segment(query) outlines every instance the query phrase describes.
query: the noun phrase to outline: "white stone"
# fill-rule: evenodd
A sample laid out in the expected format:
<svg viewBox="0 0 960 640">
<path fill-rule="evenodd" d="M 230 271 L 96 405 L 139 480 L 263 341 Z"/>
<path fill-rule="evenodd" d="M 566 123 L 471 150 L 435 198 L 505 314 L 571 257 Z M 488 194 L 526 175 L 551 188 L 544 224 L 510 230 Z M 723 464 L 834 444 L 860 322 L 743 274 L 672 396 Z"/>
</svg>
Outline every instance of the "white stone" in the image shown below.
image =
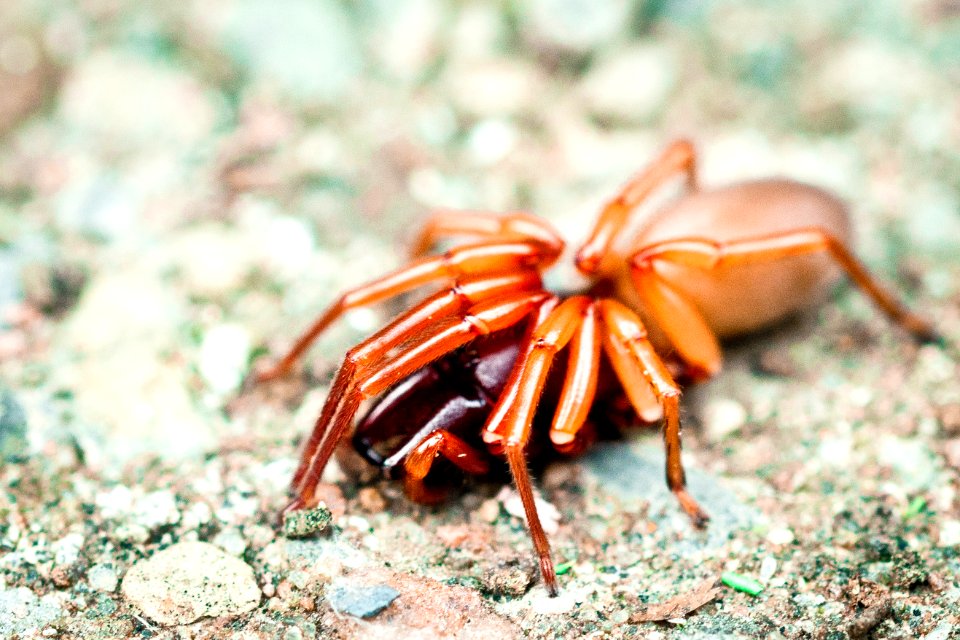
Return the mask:
<svg viewBox="0 0 960 640">
<path fill-rule="evenodd" d="M 177 508 L 174 494 L 166 490 L 159 490 L 146 494 L 135 501 L 133 512 L 133 518 L 136 523 L 150 530 L 166 525 L 174 524 L 180 521 L 181 515 Z"/>
<path fill-rule="evenodd" d="M 235 527 L 226 527 L 213 538 L 212 543 L 221 548 L 232 556 L 242 556 L 247 547 L 247 543 L 239 529 Z"/>
<path fill-rule="evenodd" d="M 54 556 L 54 561 L 55 565 L 62 567 L 70 566 L 77 561 L 84 542 L 84 535 L 77 533 L 70 533 L 52 544 L 52 549 Z"/>
<path fill-rule="evenodd" d="M 795 539 L 795 536 L 792 530 L 784 527 L 785 528 L 778 528 L 772 529 L 767 533 L 766 540 L 772 544 L 779 545 L 784 545 L 792 543 Z"/>
<path fill-rule="evenodd" d="M 758 574 L 758 578 L 761 582 L 768 583 L 776 572 L 777 568 L 777 560 L 772 556 L 766 556 L 762 561 Z"/>
<path fill-rule="evenodd" d="M 90 587 L 95 590 L 107 593 L 111 593 L 115 591 L 119 582 L 119 578 L 116 570 L 112 565 L 106 564 L 97 564 L 90 568 L 87 573 L 87 580 Z"/>
<path fill-rule="evenodd" d="M 95 501 L 96 506 L 99 508 L 101 517 L 108 519 L 114 519 L 122 517 L 131 511 L 133 503 L 133 494 L 129 487 L 122 485 L 118 485 L 108 490 L 97 494 Z"/>
</svg>

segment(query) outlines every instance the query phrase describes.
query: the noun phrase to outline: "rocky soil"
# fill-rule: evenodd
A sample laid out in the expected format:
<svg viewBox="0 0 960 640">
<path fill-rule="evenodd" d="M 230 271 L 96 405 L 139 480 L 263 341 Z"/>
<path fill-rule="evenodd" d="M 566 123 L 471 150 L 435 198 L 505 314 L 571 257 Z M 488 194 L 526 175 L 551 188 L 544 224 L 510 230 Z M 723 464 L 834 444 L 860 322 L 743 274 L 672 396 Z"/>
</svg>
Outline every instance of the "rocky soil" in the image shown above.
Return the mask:
<svg viewBox="0 0 960 640">
<path fill-rule="evenodd" d="M 491 2 L 286 0 L 159 1 L 11 0 L 0 5 L 0 636 L 11 638 L 564 638 L 952 638 L 960 635 L 960 11 L 948 0 L 813 3 L 650 0 Z M 255 362 L 279 355 L 339 291 L 401 265 L 418 222 L 435 207 L 535 211 L 575 242 L 616 187 L 678 135 L 696 141 L 704 184 L 777 174 L 819 184 L 850 201 L 863 261 L 941 330 L 944 344 L 917 345 L 846 285 L 826 305 L 774 330 L 727 346 L 724 372 L 684 393 L 685 457 L 692 491 L 714 518 L 705 533 L 693 530 L 664 487 L 657 430 L 642 427 L 538 474 L 562 592 L 550 599 L 540 581 L 515 493 L 498 485 L 474 483 L 434 508 L 409 503 L 398 486 L 351 464 L 332 465 L 320 492 L 327 508 L 284 530 L 277 522 L 301 436 L 312 426 L 342 353 L 401 308 L 397 305 L 352 312 L 320 340 L 296 374 L 270 385 L 241 389 Z"/>
</svg>

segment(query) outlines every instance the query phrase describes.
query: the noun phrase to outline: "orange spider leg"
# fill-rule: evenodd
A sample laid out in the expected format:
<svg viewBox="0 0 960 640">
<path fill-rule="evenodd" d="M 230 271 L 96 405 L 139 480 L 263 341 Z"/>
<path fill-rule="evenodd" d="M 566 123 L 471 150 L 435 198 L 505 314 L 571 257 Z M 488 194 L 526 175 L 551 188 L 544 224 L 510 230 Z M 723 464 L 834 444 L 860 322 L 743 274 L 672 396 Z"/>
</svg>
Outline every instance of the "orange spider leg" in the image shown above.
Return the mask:
<svg viewBox="0 0 960 640">
<path fill-rule="evenodd" d="M 518 392 L 510 404 L 509 409 L 503 417 L 504 425 L 498 425 L 489 420 L 483 430 L 511 434 L 504 440 L 507 446 L 528 442 L 531 425 L 551 366 L 557 353 L 571 340 L 578 330 L 587 312 L 593 304 L 590 298 L 585 296 L 573 296 L 557 306 L 533 332 L 531 348 L 518 360 L 514 368 L 520 370 L 516 384 Z"/>
<path fill-rule="evenodd" d="M 527 270 L 545 267 L 555 261 L 559 254 L 557 248 L 533 241 L 500 242 L 465 245 L 451 249 L 443 254 L 419 259 L 400 269 L 346 292 L 323 313 L 296 342 L 287 354 L 273 367 L 258 374 L 256 380 L 260 382 L 271 380 L 286 374 L 297 360 L 329 325 L 350 309 L 382 301 L 438 280 L 458 278 L 485 273 Z"/>
<path fill-rule="evenodd" d="M 519 391 L 518 384 L 520 380 L 521 367 L 514 366 L 496 403 L 481 432 L 481 436 L 491 453 L 499 454 L 503 452 L 502 448 L 504 419 L 514 405 Z M 517 362 L 523 362 L 534 346 L 533 336 L 535 331 L 547 318 L 559 302 L 557 296 L 553 296 L 540 307 L 537 314 L 531 321 L 527 331 L 521 343 L 521 347 Z"/>
<path fill-rule="evenodd" d="M 680 391 L 647 337 L 646 331 L 639 317 L 627 307 L 612 299 L 604 299 L 599 304 L 602 321 L 611 341 L 617 343 L 628 351 L 654 390 L 662 405 L 664 414 L 664 429 L 663 434 L 666 453 L 666 477 L 668 485 L 696 527 L 703 528 L 709 518 L 686 489 L 686 480 L 681 458 L 681 428 L 679 414 L 679 403 Z"/>
<path fill-rule="evenodd" d="M 642 281 L 645 272 L 652 271 L 657 260 L 708 270 L 730 265 L 776 260 L 792 256 L 824 252 L 828 253 L 862 291 L 892 320 L 921 341 L 935 341 L 941 338 L 927 320 L 913 313 L 898 299 L 883 287 L 841 241 L 819 228 L 810 228 L 723 243 L 703 238 L 692 238 L 664 241 L 641 250 L 633 257 L 631 268 Z M 665 323 L 664 331 L 670 323 Z"/>
<path fill-rule="evenodd" d="M 582 320 L 570 343 L 570 351 L 565 378 L 555 415 L 550 429 L 550 438 L 556 449 L 564 453 L 570 453 L 583 447 L 578 441 L 595 396 L 600 361 L 601 345 L 598 333 L 596 311 L 594 303 L 584 308 Z"/>
<path fill-rule="evenodd" d="M 594 304 L 587 296 L 575 296 L 566 300 L 550 312 L 534 329 L 529 346 L 515 366 L 516 378 L 511 387 L 516 389 L 515 395 L 499 400 L 497 410 L 502 406 L 508 407 L 505 415 L 495 409 L 483 432 L 504 434 L 501 442 L 525 512 L 528 527 L 539 559 L 541 574 L 551 596 L 558 594 L 556 576 L 551 557 L 550 546 L 537 512 L 532 486 L 525 459 L 525 449 L 529 440 L 532 422 L 551 365 L 557 352 L 567 344 L 578 330 L 588 309 Z M 501 426 L 492 421 L 502 416 L 504 422 Z"/>
<path fill-rule="evenodd" d="M 578 252 L 575 259 L 576 266 L 582 273 L 589 275 L 598 273 L 608 255 L 612 242 L 628 222 L 629 214 L 656 189 L 678 173 L 685 174 L 688 188 L 692 191 L 697 189 L 696 158 L 694 147 L 689 141 L 681 139 L 674 142 L 665 149 L 663 153 L 646 168 L 632 178 L 621 190 L 618 195 L 606 204 L 587 239 Z"/>
<path fill-rule="evenodd" d="M 550 596 L 555 597 L 558 593 L 558 587 L 555 570 L 551 557 L 551 552 L 548 539 L 540 521 L 536 507 L 532 484 L 527 465 L 524 449 L 525 444 L 508 444 L 505 448 L 506 458 L 512 475 L 523 505 L 529 531 L 531 535 L 539 561 L 541 574 Z"/>
<path fill-rule="evenodd" d="M 632 407 L 642 420 L 649 423 L 659 420 L 663 415 L 663 409 L 650 383 L 624 343 L 613 340 L 609 331 L 603 331 L 603 347 Z"/>
<path fill-rule="evenodd" d="M 322 473 L 336 446 L 348 430 L 363 399 L 376 396 L 422 367 L 479 336 L 510 327 L 529 315 L 553 296 L 538 291 L 521 293 L 484 301 L 470 308 L 460 319 L 454 320 L 449 318 L 426 329 L 392 357 L 377 363 L 376 369 L 357 371 L 357 378 L 352 385 L 345 385 L 334 401 L 328 400 L 314 428 L 323 434 L 317 438 L 314 450 L 305 450 L 303 456 L 307 463 L 295 491 L 296 496 L 286 510 L 290 510 L 312 504 L 315 489 Z"/>
<path fill-rule="evenodd" d="M 455 281 L 449 289 L 436 293 L 402 315 L 369 338 L 348 351 L 336 376 L 317 424 L 302 448 L 303 454 L 291 482 L 292 486 L 297 486 L 306 470 L 309 460 L 309 453 L 316 449 L 325 432 L 321 425 L 329 425 L 334 411 L 340 404 L 346 391 L 354 385 L 356 374 L 370 364 L 386 357 L 391 350 L 399 346 L 425 327 L 442 319 L 463 313 L 472 306 L 482 301 L 523 291 L 540 290 L 542 286 L 539 274 L 534 271 L 521 271 L 513 274 L 492 274 Z"/>
<path fill-rule="evenodd" d="M 515 212 L 506 214 L 477 211 L 439 211 L 432 214 L 425 224 L 413 245 L 411 255 L 415 257 L 424 256 L 439 239 L 450 236 L 463 235 L 502 239 L 515 239 L 535 241 L 553 249 L 559 254 L 564 246 L 563 240 L 545 220 L 524 212 Z"/>
</svg>

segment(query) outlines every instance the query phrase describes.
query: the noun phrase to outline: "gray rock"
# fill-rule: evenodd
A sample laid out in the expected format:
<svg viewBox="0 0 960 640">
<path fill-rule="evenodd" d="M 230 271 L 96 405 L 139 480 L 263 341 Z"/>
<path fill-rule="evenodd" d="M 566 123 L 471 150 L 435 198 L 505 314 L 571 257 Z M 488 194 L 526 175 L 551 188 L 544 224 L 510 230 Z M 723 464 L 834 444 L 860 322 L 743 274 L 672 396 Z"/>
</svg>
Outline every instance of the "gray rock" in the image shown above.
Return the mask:
<svg viewBox="0 0 960 640">
<path fill-rule="evenodd" d="M 593 448 L 584 458 L 586 469 L 598 479 L 605 490 L 627 503 L 634 501 L 648 501 L 651 518 L 661 531 L 675 531 L 683 535 L 676 543 L 676 550 L 681 553 L 684 548 L 697 549 L 714 549 L 724 545 L 732 532 L 751 528 L 759 513 L 738 500 L 735 495 L 723 487 L 719 479 L 691 467 L 686 467 L 688 490 L 711 517 L 705 532 L 699 533 L 691 528 L 677 501 L 666 485 L 664 477 L 665 459 L 662 448 L 651 445 L 633 447 L 626 443 L 605 443 Z"/>
<path fill-rule="evenodd" d="M 25 635 L 61 617 L 64 613 L 53 595 L 49 595 L 39 598 L 28 589 L 23 587 L 0 591 L 0 637 L 7 638 L 17 635 Z"/>
<path fill-rule="evenodd" d="M 135 564 L 124 577 L 121 589 L 124 596 L 143 612 L 149 618 L 163 625 L 189 624 L 203 617 L 213 617 L 242 614 L 257 607 L 261 594 L 251 567 L 237 558 L 232 557 L 213 545 L 201 542 L 186 542 L 177 544 Z"/>
<path fill-rule="evenodd" d="M 333 609 L 338 612 L 362 618 L 370 618 L 376 616 L 388 606 L 400 595 L 398 591 L 387 585 L 361 585 L 351 584 L 346 578 L 333 582 L 327 590 L 327 597 Z"/>
</svg>

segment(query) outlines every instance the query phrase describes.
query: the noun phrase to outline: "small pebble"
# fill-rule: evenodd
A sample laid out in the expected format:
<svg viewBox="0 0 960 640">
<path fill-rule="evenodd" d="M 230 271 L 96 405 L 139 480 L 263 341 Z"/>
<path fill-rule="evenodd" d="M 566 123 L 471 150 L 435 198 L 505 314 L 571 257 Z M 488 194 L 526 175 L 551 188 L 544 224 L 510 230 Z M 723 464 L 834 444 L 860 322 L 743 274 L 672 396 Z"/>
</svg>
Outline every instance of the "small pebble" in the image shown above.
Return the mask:
<svg viewBox="0 0 960 640">
<path fill-rule="evenodd" d="M 559 528 L 560 514 L 556 507 L 551 503 L 543 499 L 539 495 L 535 495 L 535 503 L 544 531 L 548 534 L 555 534 Z M 497 497 L 502 503 L 506 511 L 511 515 L 526 521 L 526 514 L 519 494 L 510 487 L 505 486 L 499 493 Z"/>
<path fill-rule="evenodd" d="M 133 501 L 133 492 L 126 486 L 122 485 L 118 485 L 98 494 L 95 499 L 95 503 L 99 510 L 100 516 L 106 519 L 116 519 L 126 514 L 132 509 Z"/>
<path fill-rule="evenodd" d="M 115 591 L 119 582 L 119 578 L 116 570 L 112 565 L 106 564 L 97 564 L 90 568 L 87 573 L 87 580 L 89 585 L 92 589 L 106 593 L 111 593 Z"/>
<path fill-rule="evenodd" d="M 951 519 L 942 521 L 940 525 L 940 530 L 938 542 L 938 546 L 943 547 L 954 547 L 960 545 L 960 521 Z"/>
<path fill-rule="evenodd" d="M 386 608 L 400 595 L 398 591 L 387 585 L 356 585 L 350 584 L 343 580 L 337 580 L 327 590 L 327 597 L 333 609 L 338 612 L 362 618 L 370 618 L 375 616 Z"/>
<path fill-rule="evenodd" d="M 598 117 L 619 122 L 641 122 L 654 117 L 659 110 L 663 108 L 676 81 L 676 62 L 668 50 L 659 46 L 643 44 L 624 49 L 611 57 L 598 62 L 582 80 L 581 90 L 589 110 Z"/>
<path fill-rule="evenodd" d="M 766 556 L 761 563 L 761 565 L 758 573 L 758 577 L 761 582 L 768 582 L 776 572 L 777 568 L 777 562 L 775 558 L 771 556 Z"/>
<path fill-rule="evenodd" d="M 379 513 L 383 511 L 387 508 L 387 501 L 380 492 L 374 487 L 364 487 L 358 491 L 358 499 L 363 510 L 368 513 Z"/>
<path fill-rule="evenodd" d="M 500 502 L 496 499 L 491 498 L 483 501 L 479 508 L 475 512 L 477 516 L 481 521 L 492 524 L 499 518 L 500 512 Z"/>
<path fill-rule="evenodd" d="M 246 328 L 233 324 L 223 324 L 211 328 L 204 336 L 200 351 L 199 372 L 212 390 L 217 393 L 224 394 L 235 391 L 242 381 L 250 348 L 250 337 Z"/>
<path fill-rule="evenodd" d="M 54 555 L 54 562 L 57 566 L 66 567 L 71 565 L 78 561 L 80 551 L 84 543 L 84 535 L 77 533 L 73 533 L 65 536 L 53 544 L 52 548 Z"/>
<path fill-rule="evenodd" d="M 284 517 L 283 527 L 284 535 L 289 538 L 301 538 L 325 531 L 330 525 L 332 518 L 331 511 L 321 502 L 316 508 L 289 512 Z"/>
<path fill-rule="evenodd" d="M 794 533 L 788 528 L 777 528 L 769 531 L 766 537 L 767 541 L 776 545 L 784 545 L 792 543 L 795 539 Z"/>
<path fill-rule="evenodd" d="M 247 547 L 247 543 L 239 529 L 235 527 L 226 527 L 213 538 L 211 542 L 233 556 L 241 557 Z"/>
<path fill-rule="evenodd" d="M 177 508 L 174 494 L 166 490 L 159 490 L 144 495 L 134 503 L 133 510 L 134 521 L 148 530 L 152 530 L 165 525 L 175 524 L 180 521 L 181 515 Z"/>
<path fill-rule="evenodd" d="M 710 400 L 704 408 L 702 417 L 706 434 L 711 442 L 718 442 L 742 428 L 747 419 L 747 412 L 743 405 L 735 400 L 724 398 L 716 398 Z"/>
</svg>

